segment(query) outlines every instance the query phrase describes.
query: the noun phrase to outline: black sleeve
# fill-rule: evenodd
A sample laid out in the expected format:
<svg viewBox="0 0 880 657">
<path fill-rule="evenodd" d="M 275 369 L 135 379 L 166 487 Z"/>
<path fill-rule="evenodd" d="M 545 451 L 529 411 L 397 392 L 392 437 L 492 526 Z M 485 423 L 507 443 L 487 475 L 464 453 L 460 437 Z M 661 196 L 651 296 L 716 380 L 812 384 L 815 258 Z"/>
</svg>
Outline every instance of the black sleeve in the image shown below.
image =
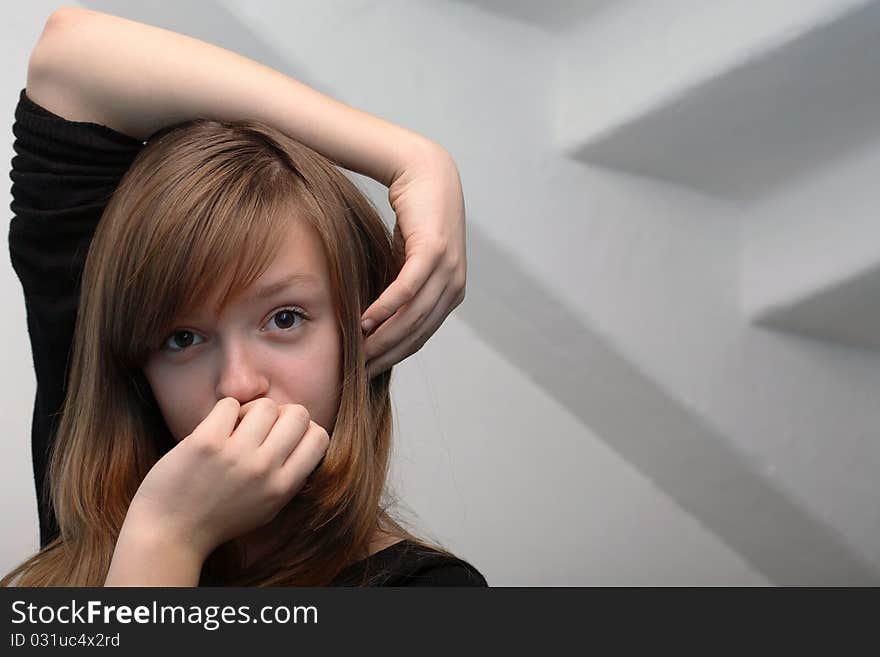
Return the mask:
<svg viewBox="0 0 880 657">
<path fill-rule="evenodd" d="M 31 447 L 39 513 L 40 545 L 45 546 L 58 530 L 55 514 L 50 502 L 43 502 L 43 490 L 48 456 L 65 392 L 67 368 L 76 317 L 82 270 L 89 244 L 105 207 L 116 187 L 145 142 L 96 123 L 68 121 L 31 101 L 22 88 L 14 116 L 13 132 L 14 138 L 10 177 L 12 181 L 12 211 L 8 239 L 12 265 L 22 285 L 36 381 L 36 395 L 32 421 Z"/>
</svg>

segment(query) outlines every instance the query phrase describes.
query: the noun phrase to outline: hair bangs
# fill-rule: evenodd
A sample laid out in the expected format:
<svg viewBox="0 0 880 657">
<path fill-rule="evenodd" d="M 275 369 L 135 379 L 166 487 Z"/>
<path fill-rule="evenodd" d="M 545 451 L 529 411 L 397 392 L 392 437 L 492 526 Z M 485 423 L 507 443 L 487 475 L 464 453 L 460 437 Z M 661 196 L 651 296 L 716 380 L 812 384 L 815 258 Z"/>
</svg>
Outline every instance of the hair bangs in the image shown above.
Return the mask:
<svg viewBox="0 0 880 657">
<path fill-rule="evenodd" d="M 181 317 L 204 312 L 216 316 L 237 296 L 252 285 L 266 270 L 278 252 L 290 222 L 303 217 L 303 189 L 293 174 L 276 161 L 265 167 L 256 167 L 212 180 L 212 193 L 203 195 L 192 205 L 168 208 L 164 216 L 154 217 L 150 238 L 152 246 L 146 251 L 129 288 L 128 300 L 144 308 L 144 313 L 132 313 L 130 308 L 119 316 L 133 319 L 117 333 L 123 340 L 114 349 L 130 367 L 140 368 L 150 353 L 158 347 Z M 206 180 L 196 182 L 204 188 Z"/>
</svg>

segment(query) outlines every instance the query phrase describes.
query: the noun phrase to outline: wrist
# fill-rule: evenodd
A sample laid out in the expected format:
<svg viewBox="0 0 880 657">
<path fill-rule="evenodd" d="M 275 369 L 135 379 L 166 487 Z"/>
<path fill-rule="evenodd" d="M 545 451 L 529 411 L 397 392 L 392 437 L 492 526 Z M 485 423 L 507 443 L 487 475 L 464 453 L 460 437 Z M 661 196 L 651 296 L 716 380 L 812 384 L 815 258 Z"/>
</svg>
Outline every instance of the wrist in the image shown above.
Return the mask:
<svg viewBox="0 0 880 657">
<path fill-rule="evenodd" d="M 391 183 L 410 171 L 426 167 L 434 167 L 439 164 L 454 163 L 451 154 L 438 143 L 417 133 L 411 133 L 411 137 L 403 148 L 391 176 Z"/>
<path fill-rule="evenodd" d="M 140 547 L 161 550 L 165 549 L 187 557 L 204 560 L 216 547 L 192 529 L 177 525 L 166 518 L 156 517 L 138 504 L 136 498 L 130 506 L 120 533 L 120 540 L 124 537 L 131 543 Z"/>
<path fill-rule="evenodd" d="M 126 521 L 118 538 L 104 586 L 198 586 L 204 559 L 200 550 L 193 545 L 162 532 Z"/>
</svg>

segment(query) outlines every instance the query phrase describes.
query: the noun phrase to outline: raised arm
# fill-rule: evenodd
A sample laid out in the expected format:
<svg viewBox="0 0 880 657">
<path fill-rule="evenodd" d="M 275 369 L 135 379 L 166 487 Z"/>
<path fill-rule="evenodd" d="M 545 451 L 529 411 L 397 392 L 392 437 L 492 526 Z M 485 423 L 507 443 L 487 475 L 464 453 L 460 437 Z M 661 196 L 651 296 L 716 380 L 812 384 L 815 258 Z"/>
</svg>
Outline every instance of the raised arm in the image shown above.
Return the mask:
<svg viewBox="0 0 880 657">
<path fill-rule="evenodd" d="M 254 119 L 266 122 L 347 169 L 366 175 L 389 188 L 389 200 L 397 218 L 397 230 L 405 248 L 406 260 L 399 277 L 365 311 L 362 318 L 377 327 L 365 343 L 368 373 L 374 376 L 417 351 L 464 298 L 466 271 L 464 200 L 458 171 L 452 156 L 435 141 L 330 98 L 280 72 L 238 54 L 188 36 L 108 14 L 75 7 L 61 7 L 51 14 L 29 60 L 27 91 L 32 100 L 67 119 L 99 123 L 142 140 L 164 126 L 200 117 L 222 120 Z"/>
<path fill-rule="evenodd" d="M 98 122 L 141 140 L 166 125 L 201 117 L 223 120 L 250 118 L 266 122 L 346 168 L 368 176 L 388 186 L 404 167 L 423 152 L 440 149 L 439 145 L 421 135 L 354 108 L 321 93 L 276 70 L 228 50 L 188 36 L 116 16 L 77 7 L 61 7 L 51 14 L 30 58 L 28 76 L 28 93 L 56 94 L 48 100 L 79 116 L 64 115 L 66 119 Z"/>
</svg>

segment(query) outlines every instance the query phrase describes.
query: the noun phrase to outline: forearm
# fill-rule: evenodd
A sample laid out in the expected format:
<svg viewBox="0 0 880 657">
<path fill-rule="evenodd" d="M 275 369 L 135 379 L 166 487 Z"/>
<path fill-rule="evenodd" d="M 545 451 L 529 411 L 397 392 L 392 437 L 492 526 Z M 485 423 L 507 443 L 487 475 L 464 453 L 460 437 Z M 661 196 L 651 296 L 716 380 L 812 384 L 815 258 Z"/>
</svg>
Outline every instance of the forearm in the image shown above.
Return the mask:
<svg viewBox="0 0 880 657">
<path fill-rule="evenodd" d="M 201 117 L 223 120 L 253 119 L 263 121 L 348 169 L 370 177 L 387 186 L 413 160 L 428 156 L 443 148 L 423 136 L 335 100 L 278 71 L 218 46 L 161 28 L 86 9 L 63 7 L 52 14 L 31 56 L 29 79 L 34 69 L 65 94 L 75 94 L 79 101 L 99 112 L 107 126 L 143 140 L 163 126 Z"/>
<path fill-rule="evenodd" d="M 198 585 L 204 560 L 199 552 L 181 542 L 168 540 L 156 532 L 143 530 L 136 527 L 124 526 L 118 540 L 104 586 L 149 586 L 194 587 Z"/>
</svg>

